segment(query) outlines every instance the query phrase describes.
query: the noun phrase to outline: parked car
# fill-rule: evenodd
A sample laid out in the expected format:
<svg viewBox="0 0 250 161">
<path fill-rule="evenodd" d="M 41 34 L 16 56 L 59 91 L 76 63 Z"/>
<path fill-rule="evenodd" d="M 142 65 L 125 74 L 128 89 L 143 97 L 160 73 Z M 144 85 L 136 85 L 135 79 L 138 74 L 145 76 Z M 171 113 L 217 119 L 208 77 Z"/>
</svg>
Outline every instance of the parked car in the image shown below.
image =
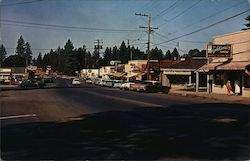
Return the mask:
<svg viewBox="0 0 250 161">
<path fill-rule="evenodd" d="M 35 88 L 44 88 L 46 85 L 44 81 L 42 80 L 29 79 L 27 80 L 23 80 L 19 85 L 19 87 L 24 89 L 28 89 L 32 88 L 30 89 Z"/>
<path fill-rule="evenodd" d="M 116 88 L 121 88 L 121 85 L 125 82 L 122 80 L 115 80 L 114 83 L 113 87 Z"/>
<path fill-rule="evenodd" d="M 100 86 L 104 86 L 105 84 L 105 80 L 101 79 L 98 85 Z"/>
<path fill-rule="evenodd" d="M 43 77 L 45 83 L 54 83 L 54 78 L 49 76 L 44 76 L 46 77 Z"/>
<path fill-rule="evenodd" d="M 141 88 L 145 85 L 143 83 L 145 82 L 142 81 L 135 81 L 134 83 L 130 85 L 129 90 L 134 91 L 141 91 Z"/>
<path fill-rule="evenodd" d="M 136 84 L 133 82 L 126 82 L 122 84 L 120 88 L 122 90 L 129 90 L 130 89 L 132 84 Z"/>
<path fill-rule="evenodd" d="M 90 78 L 86 78 L 86 81 L 84 81 L 88 84 L 92 84 L 92 80 Z"/>
<path fill-rule="evenodd" d="M 81 84 L 79 79 L 76 78 L 72 80 L 72 85 L 80 85 Z"/>
<path fill-rule="evenodd" d="M 156 81 L 146 81 L 141 84 L 143 85 L 138 88 L 138 91 L 153 92 L 161 92 L 168 93 L 170 89 L 170 87 L 166 86 L 162 86 L 160 82 Z"/>
<path fill-rule="evenodd" d="M 114 81 L 112 80 L 106 80 L 104 86 L 112 88 L 110 87 L 113 87 L 114 83 Z"/>
</svg>

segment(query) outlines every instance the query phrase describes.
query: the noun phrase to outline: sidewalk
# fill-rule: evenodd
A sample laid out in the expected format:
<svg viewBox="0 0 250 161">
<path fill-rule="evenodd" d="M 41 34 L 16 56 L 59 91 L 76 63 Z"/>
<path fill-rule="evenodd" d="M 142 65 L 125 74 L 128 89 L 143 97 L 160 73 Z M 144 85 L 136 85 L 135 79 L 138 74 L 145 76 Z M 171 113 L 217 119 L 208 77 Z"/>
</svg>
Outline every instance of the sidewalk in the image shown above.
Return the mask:
<svg viewBox="0 0 250 161">
<path fill-rule="evenodd" d="M 247 104 L 249 104 L 250 106 L 250 99 L 249 97 L 245 97 L 239 96 L 233 94 L 229 95 L 225 94 L 209 93 L 202 91 L 204 92 L 202 92 L 184 91 L 185 87 L 175 86 L 171 89 L 170 93 L 174 94 L 183 95 L 181 96 L 197 97 L 201 97 L 214 100 L 230 103 Z"/>
</svg>

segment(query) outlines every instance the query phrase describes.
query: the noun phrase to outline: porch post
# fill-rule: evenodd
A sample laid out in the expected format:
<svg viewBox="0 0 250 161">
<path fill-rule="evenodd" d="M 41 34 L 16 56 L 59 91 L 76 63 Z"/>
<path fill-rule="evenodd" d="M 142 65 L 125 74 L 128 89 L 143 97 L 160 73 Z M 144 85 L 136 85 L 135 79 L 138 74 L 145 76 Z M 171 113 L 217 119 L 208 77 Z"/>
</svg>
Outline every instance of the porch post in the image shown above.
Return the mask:
<svg viewBox="0 0 250 161">
<path fill-rule="evenodd" d="M 193 83 L 192 82 L 192 76 L 190 74 L 189 79 L 189 84 Z"/>
<path fill-rule="evenodd" d="M 197 70 L 196 75 L 196 92 L 199 92 L 199 72 Z"/>
<path fill-rule="evenodd" d="M 245 71 L 243 71 L 242 74 L 242 78 L 240 79 L 242 79 L 240 87 L 241 87 L 241 95 L 244 96 L 244 81 L 245 77 L 244 79 Z"/>
<path fill-rule="evenodd" d="M 208 72 L 207 75 L 207 93 L 210 93 L 211 89 L 210 88 L 210 76 Z"/>
</svg>

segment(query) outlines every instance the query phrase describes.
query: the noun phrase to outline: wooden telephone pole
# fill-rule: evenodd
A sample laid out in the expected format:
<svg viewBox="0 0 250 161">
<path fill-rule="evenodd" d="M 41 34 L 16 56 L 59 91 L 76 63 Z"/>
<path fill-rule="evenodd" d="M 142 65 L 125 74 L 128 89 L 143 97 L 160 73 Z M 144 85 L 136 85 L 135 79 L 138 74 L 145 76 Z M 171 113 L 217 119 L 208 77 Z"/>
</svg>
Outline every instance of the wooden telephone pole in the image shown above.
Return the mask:
<svg viewBox="0 0 250 161">
<path fill-rule="evenodd" d="M 159 28 L 155 28 L 151 27 L 150 22 L 151 18 L 149 14 L 134 13 L 136 14 L 134 15 L 143 16 L 144 16 L 148 18 L 148 26 L 146 27 L 140 26 L 140 28 L 147 28 L 148 36 L 148 41 L 147 45 L 148 43 L 147 52 L 147 80 L 150 80 L 150 59 L 151 55 L 150 48 L 150 35 L 153 30 L 151 29 L 157 29 Z"/>
</svg>

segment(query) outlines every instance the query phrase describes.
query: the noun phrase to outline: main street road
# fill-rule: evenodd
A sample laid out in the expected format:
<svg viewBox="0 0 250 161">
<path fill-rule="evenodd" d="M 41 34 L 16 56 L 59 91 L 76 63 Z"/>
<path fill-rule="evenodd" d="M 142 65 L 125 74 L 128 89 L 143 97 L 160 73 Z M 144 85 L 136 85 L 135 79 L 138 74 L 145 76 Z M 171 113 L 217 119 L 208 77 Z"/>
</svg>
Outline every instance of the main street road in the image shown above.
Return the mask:
<svg viewBox="0 0 250 161">
<path fill-rule="evenodd" d="M 197 97 L 185 97 L 171 94 L 151 93 L 140 93 L 109 88 L 103 88 L 91 85 L 83 85 L 80 87 L 72 87 L 68 79 L 59 79 L 55 86 L 50 86 L 46 89 L 20 90 L 2 91 L 0 95 L 1 123 L 1 158 L 4 160 L 18 160 L 51 159 L 55 160 L 98 159 L 177 159 L 185 160 L 190 159 L 216 159 L 245 160 L 250 158 L 250 109 L 248 105 L 234 104 L 229 104 Z"/>
</svg>

